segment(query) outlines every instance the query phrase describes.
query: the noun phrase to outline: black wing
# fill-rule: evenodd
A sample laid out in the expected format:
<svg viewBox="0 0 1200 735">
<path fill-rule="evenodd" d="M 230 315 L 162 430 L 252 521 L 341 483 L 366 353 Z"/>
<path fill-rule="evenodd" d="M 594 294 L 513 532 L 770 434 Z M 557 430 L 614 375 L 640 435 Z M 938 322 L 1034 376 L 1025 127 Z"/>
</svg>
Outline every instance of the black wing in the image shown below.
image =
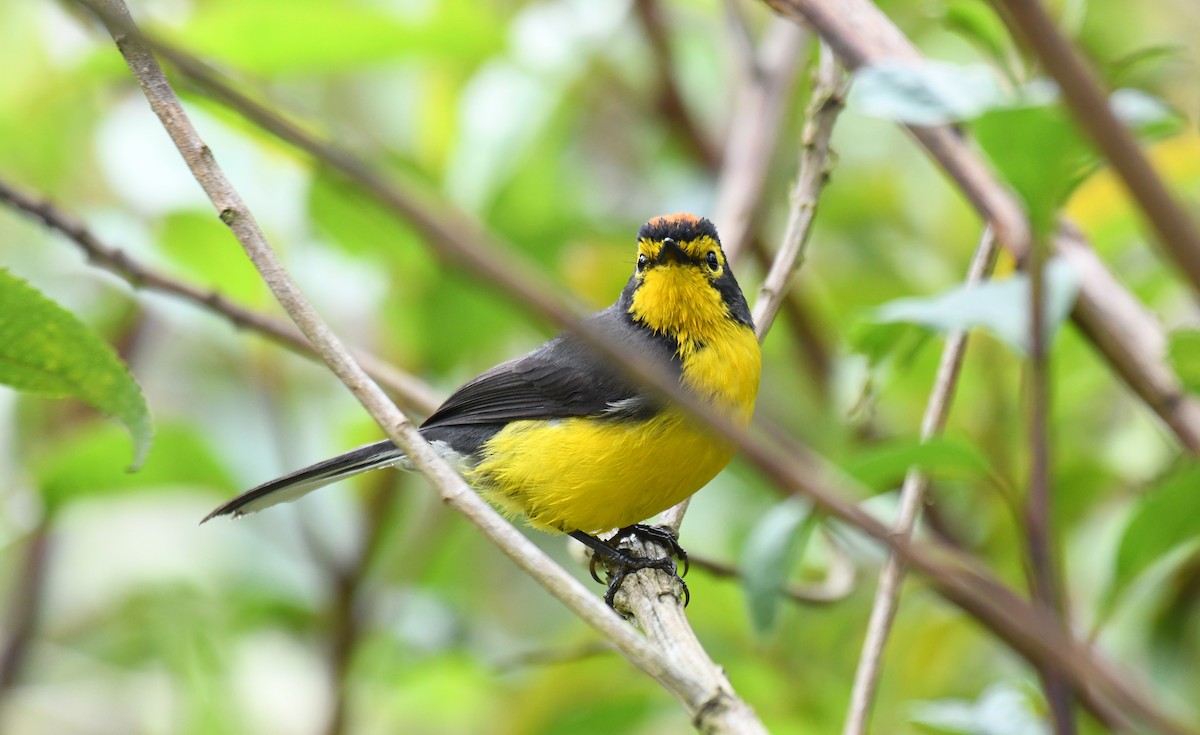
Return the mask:
<svg viewBox="0 0 1200 735">
<path fill-rule="evenodd" d="M 565 333 L 526 355 L 498 365 L 461 387 L 422 425 L 423 430 L 447 426 L 495 425 L 522 419 L 544 419 L 580 416 L 621 415 L 654 410 L 654 404 L 645 393 L 608 364 L 606 359 L 576 337 Z M 673 370 L 679 371 L 675 340 L 656 334 L 632 321 L 622 303 L 618 303 L 588 319 L 591 325 L 637 353 L 668 360 Z"/>
</svg>

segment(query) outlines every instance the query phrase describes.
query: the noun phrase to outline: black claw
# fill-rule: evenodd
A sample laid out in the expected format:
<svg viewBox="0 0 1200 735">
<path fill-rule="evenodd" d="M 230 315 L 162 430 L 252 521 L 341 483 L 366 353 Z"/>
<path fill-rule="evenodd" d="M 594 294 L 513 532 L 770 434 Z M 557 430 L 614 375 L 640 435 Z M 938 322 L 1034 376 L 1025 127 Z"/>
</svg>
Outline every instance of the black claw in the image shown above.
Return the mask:
<svg viewBox="0 0 1200 735">
<path fill-rule="evenodd" d="M 615 545 L 625 538 L 636 537 L 666 547 L 671 556 L 678 558 L 683 566 L 683 572 L 677 576 L 685 577 L 690 569 L 690 564 L 687 552 L 678 542 L 676 534 L 668 528 L 663 526 L 653 526 L 645 524 L 635 524 L 621 529 L 608 540 L 609 544 Z"/>
<path fill-rule="evenodd" d="M 673 532 L 665 528 L 636 524 L 619 530 L 609 539 L 604 541 L 578 531 L 569 534 L 594 550 L 589 565 L 589 572 L 596 581 L 602 583 L 596 572 L 597 561 L 603 559 L 610 575 L 604 597 L 606 604 L 613 608 L 616 594 L 624 580 L 632 572 L 649 568 L 661 570 L 678 579 L 682 589 L 684 607 L 690 602 L 690 592 L 671 557 L 678 557 L 683 565 L 683 574 L 687 574 L 688 566 L 687 554 L 679 545 Z M 671 556 L 656 559 L 633 556 L 617 546 L 621 540 L 633 536 L 666 547 Z"/>
</svg>

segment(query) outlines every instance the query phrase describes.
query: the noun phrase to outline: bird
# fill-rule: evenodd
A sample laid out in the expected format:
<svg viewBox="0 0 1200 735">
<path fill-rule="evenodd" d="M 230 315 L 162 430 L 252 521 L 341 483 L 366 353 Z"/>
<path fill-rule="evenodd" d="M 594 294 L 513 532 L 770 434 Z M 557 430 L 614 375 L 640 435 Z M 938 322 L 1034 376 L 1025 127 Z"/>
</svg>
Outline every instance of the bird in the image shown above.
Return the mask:
<svg viewBox="0 0 1200 735">
<path fill-rule="evenodd" d="M 549 532 L 569 534 L 593 550 L 592 577 L 598 555 L 610 570 L 605 600 L 611 607 L 625 575 L 644 568 L 660 568 L 679 579 L 671 555 L 686 563 L 686 555 L 671 531 L 641 523 L 691 496 L 717 475 L 731 460 L 735 446 L 679 408 L 628 378 L 577 335 L 567 332 L 516 358 L 500 364 L 464 384 L 421 424 L 420 433 L 482 496 L 510 516 L 523 515 L 530 526 Z M 711 220 L 693 214 L 681 213 L 651 218 L 637 231 L 635 268 L 615 303 L 585 319 L 592 331 L 629 352 L 660 360 L 682 387 L 742 428 L 750 423 L 760 383 L 761 353 L 751 314 Z M 220 516 L 239 517 L 302 496 L 322 486 L 367 471 L 388 467 L 412 469 L 411 461 L 388 439 L 358 448 L 254 487 L 213 510 L 201 523 Z M 664 559 L 638 557 L 617 547 L 617 541 L 631 534 L 665 545 L 671 553 Z M 607 540 L 601 535 L 618 528 Z"/>
</svg>

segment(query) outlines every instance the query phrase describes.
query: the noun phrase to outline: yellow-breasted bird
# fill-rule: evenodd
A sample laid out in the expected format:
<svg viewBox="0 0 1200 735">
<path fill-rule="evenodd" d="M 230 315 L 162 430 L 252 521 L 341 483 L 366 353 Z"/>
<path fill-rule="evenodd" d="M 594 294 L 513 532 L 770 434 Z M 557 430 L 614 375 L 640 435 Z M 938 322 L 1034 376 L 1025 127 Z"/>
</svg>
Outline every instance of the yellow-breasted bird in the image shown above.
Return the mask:
<svg viewBox="0 0 1200 735">
<path fill-rule="evenodd" d="M 660 401 L 621 374 L 579 338 L 564 333 L 523 356 L 498 365 L 462 386 L 420 427 L 424 437 L 460 468 L 466 479 L 488 500 L 511 514 L 523 514 L 531 525 L 548 531 L 569 533 L 616 567 L 605 598 L 609 605 L 627 571 L 652 567 L 675 573 L 673 561 L 636 558 L 595 536 L 611 529 L 650 535 L 684 557 L 673 538 L 638 523 L 682 501 L 708 483 L 731 459 L 734 448 L 672 405 Z M 761 355 L 747 304 L 710 221 L 687 213 L 650 219 L 638 232 L 636 268 L 616 303 L 588 318 L 591 326 L 632 351 L 664 360 L 683 386 L 742 426 L 749 424 L 759 386 Z M 300 497 L 317 488 L 355 474 L 384 467 L 412 468 L 401 451 L 386 440 L 359 448 L 255 487 L 214 510 L 205 520 L 226 514 L 236 517 Z"/>
</svg>

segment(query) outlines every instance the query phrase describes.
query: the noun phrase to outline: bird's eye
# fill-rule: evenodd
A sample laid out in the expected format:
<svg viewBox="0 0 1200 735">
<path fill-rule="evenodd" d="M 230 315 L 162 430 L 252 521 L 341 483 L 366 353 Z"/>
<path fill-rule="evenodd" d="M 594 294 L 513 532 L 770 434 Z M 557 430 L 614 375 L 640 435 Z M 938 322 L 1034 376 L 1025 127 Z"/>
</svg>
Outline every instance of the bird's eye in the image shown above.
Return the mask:
<svg viewBox="0 0 1200 735">
<path fill-rule="evenodd" d="M 646 254 L 639 254 L 637 261 L 637 270 L 640 271 L 644 270 L 648 260 Z"/>
<path fill-rule="evenodd" d="M 719 263 L 717 255 L 714 250 L 707 253 L 706 262 L 709 267 L 713 272 L 719 269 Z"/>
</svg>

